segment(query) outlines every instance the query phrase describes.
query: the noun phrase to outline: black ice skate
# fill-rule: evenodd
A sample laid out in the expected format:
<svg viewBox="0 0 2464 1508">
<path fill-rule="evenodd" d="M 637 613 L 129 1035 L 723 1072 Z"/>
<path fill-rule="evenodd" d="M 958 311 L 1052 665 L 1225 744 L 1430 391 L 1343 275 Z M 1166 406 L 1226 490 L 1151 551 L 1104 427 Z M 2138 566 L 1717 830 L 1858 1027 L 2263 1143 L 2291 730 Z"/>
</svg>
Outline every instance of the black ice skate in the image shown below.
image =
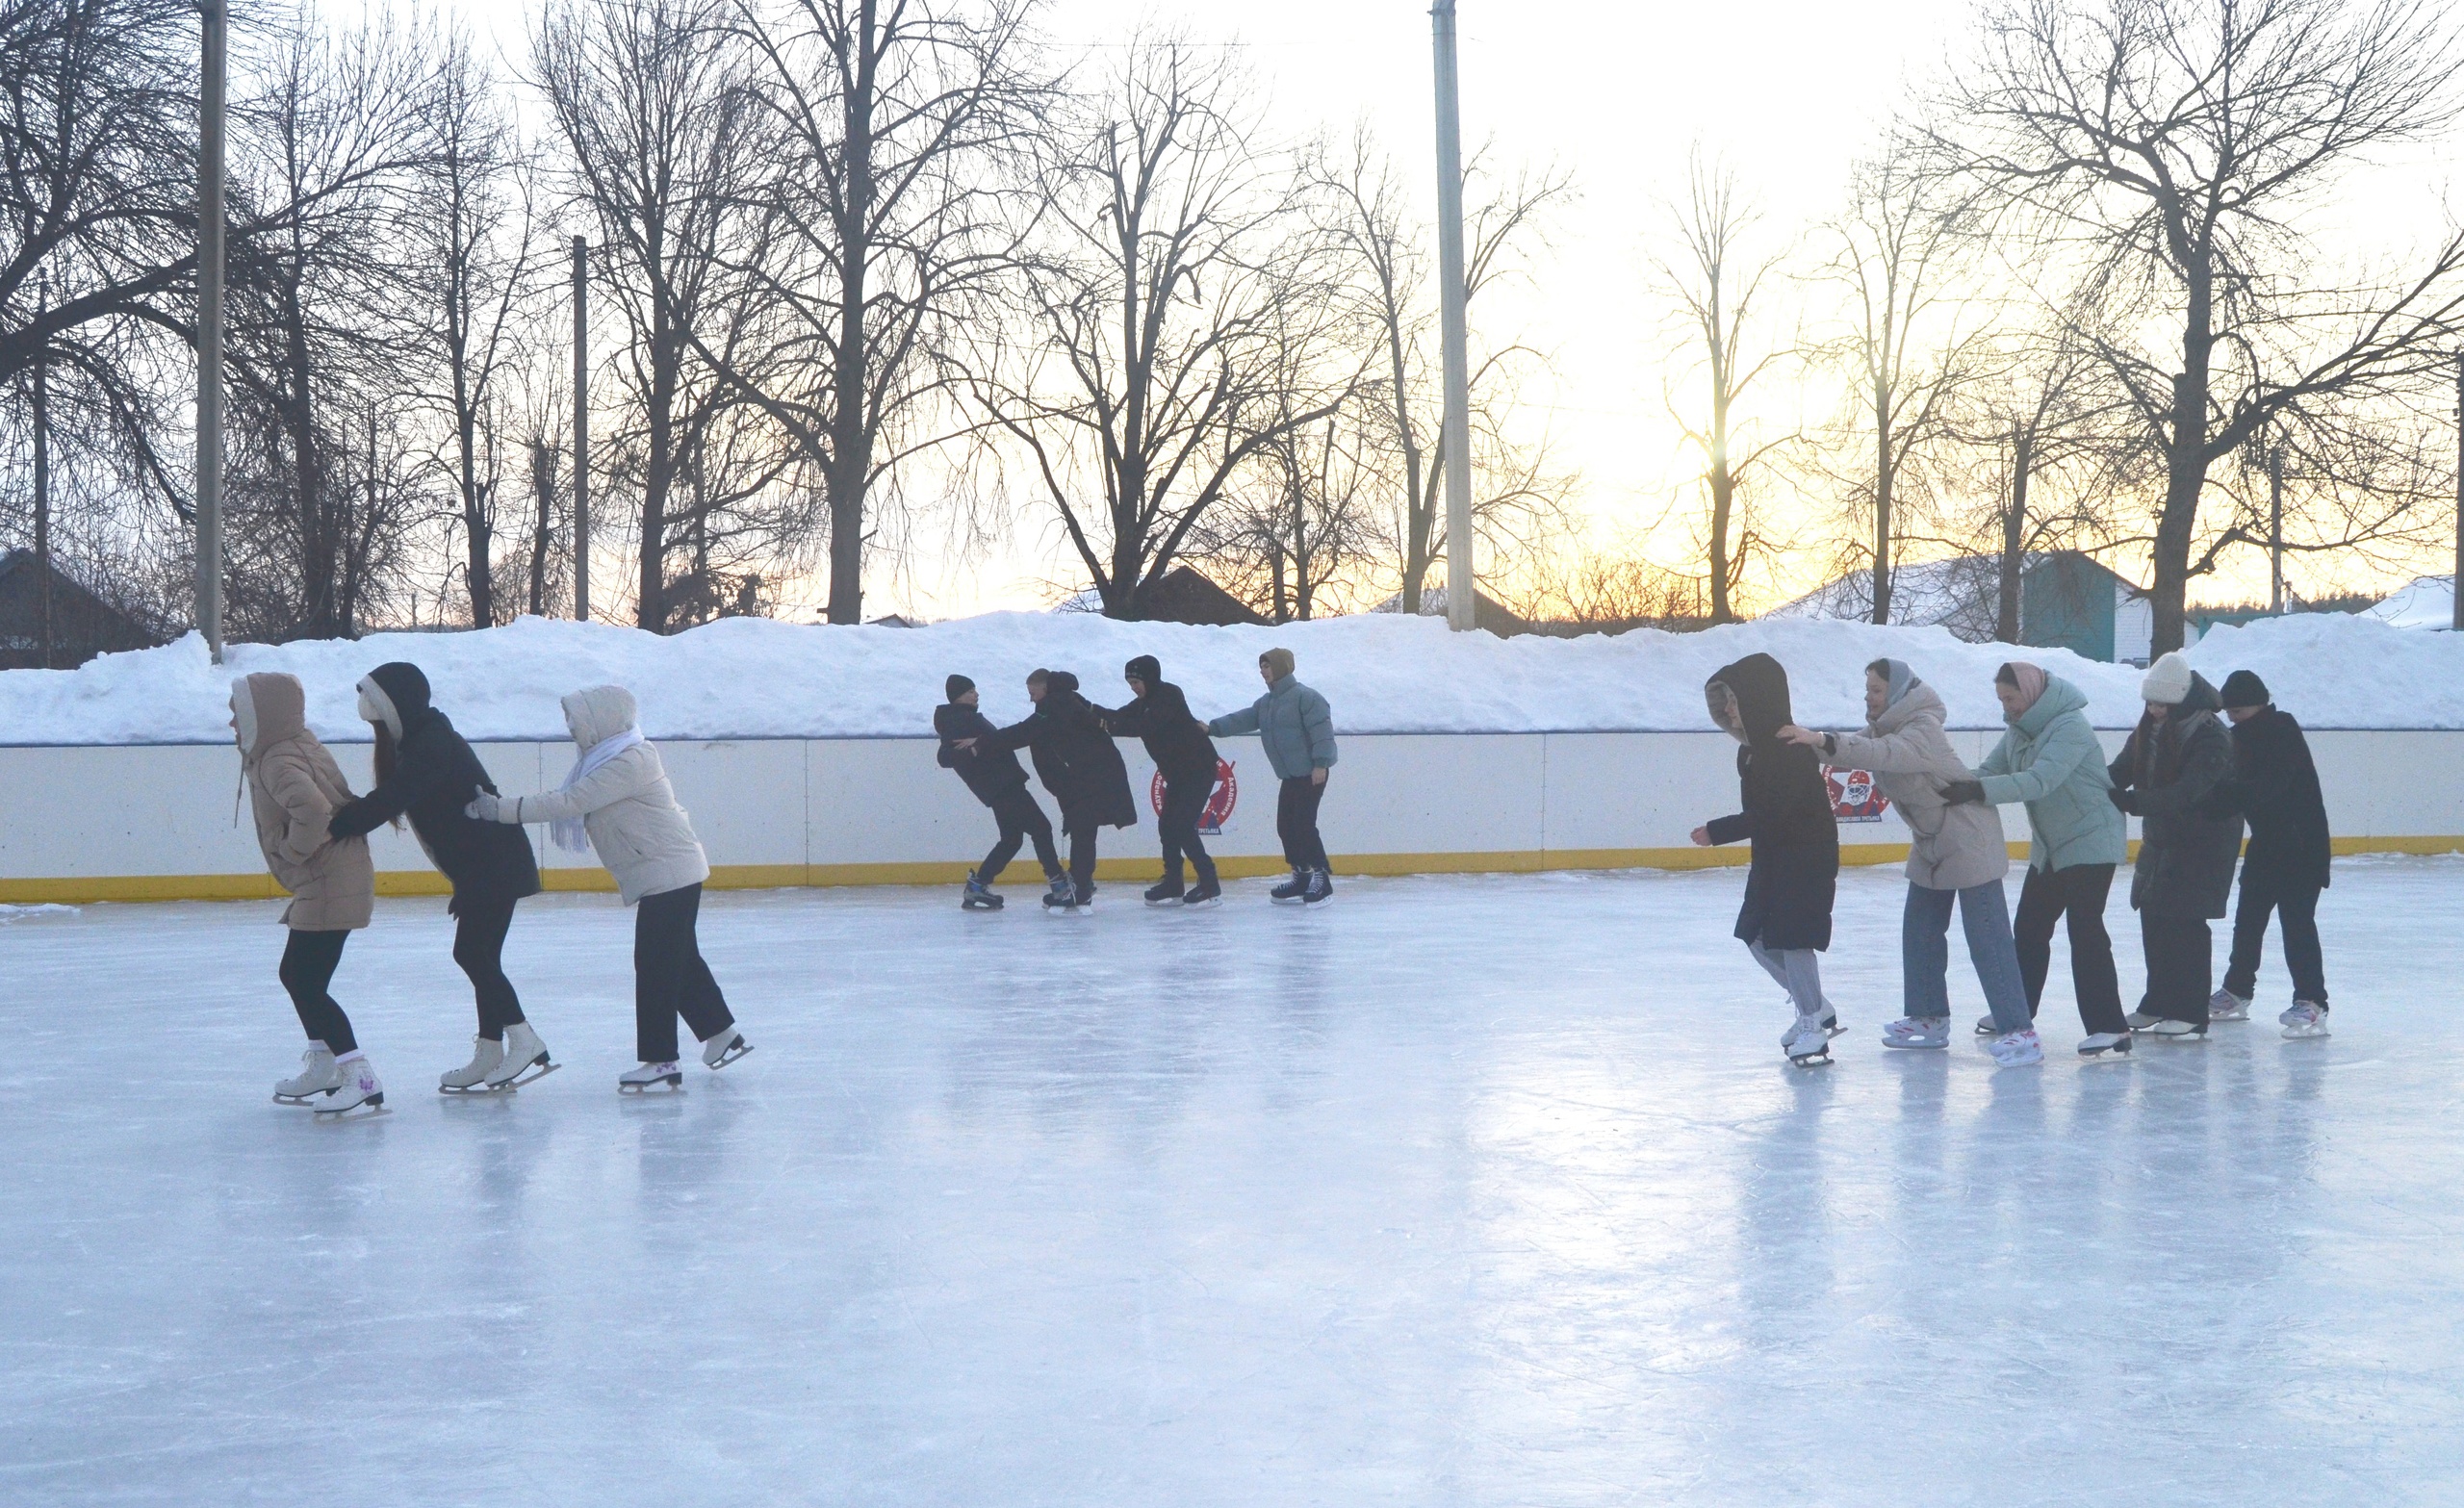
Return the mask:
<svg viewBox="0 0 2464 1508">
<path fill-rule="evenodd" d="M 1185 907 L 1194 907 L 1219 905 L 1222 890 L 1217 880 L 1210 877 L 1201 879 L 1196 884 L 1180 897 L 1181 903 Z"/>
<path fill-rule="evenodd" d="M 1313 879 L 1310 871 L 1295 869 L 1290 880 L 1269 891 L 1270 900 L 1279 903 L 1302 902 Z"/>
<path fill-rule="evenodd" d="M 1182 901 L 1186 893 L 1185 885 L 1180 880 L 1168 878 L 1157 884 L 1146 889 L 1143 893 L 1144 902 L 1150 906 L 1161 906 Z"/>
<path fill-rule="evenodd" d="M 1309 874 L 1303 892 L 1300 898 L 1304 905 L 1318 905 L 1331 900 L 1333 896 L 1330 872 L 1325 869 L 1318 869 Z"/>
<path fill-rule="evenodd" d="M 976 872 L 970 872 L 963 888 L 962 903 L 962 908 L 970 911 L 987 910 L 996 911 L 1003 908 L 1004 899 L 980 880 Z"/>
</svg>

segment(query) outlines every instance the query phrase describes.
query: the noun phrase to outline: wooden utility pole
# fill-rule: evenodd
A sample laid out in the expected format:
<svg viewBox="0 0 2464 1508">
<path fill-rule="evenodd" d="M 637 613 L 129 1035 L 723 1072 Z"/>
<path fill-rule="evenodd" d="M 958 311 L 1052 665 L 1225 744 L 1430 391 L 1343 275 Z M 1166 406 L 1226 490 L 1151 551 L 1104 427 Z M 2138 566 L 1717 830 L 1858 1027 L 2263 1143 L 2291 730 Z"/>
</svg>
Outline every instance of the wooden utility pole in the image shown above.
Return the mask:
<svg viewBox="0 0 2464 1508">
<path fill-rule="evenodd" d="M 577 235 L 572 238 L 574 403 L 574 507 L 573 529 L 576 587 L 575 619 L 583 622 L 590 620 L 589 569 L 590 529 L 589 509 L 588 336 L 587 310 L 588 249 L 585 237 Z"/>
<path fill-rule="evenodd" d="M 2280 443 L 2271 447 L 2269 456 L 2270 506 L 2271 613 L 2280 615 L 2284 610 L 2283 535 L 2283 447 Z"/>
<path fill-rule="evenodd" d="M 1455 9 L 1455 0 L 1435 0 L 1432 13 L 1435 60 L 1439 263 L 1441 293 L 1444 407 L 1441 457 L 1447 507 L 1448 615 L 1450 629 L 1462 632 L 1476 627 L 1477 598 L 1468 430 L 1468 348 Z"/>
<path fill-rule="evenodd" d="M 38 576 L 40 668 L 53 668 L 56 643 L 53 584 L 53 567 L 50 538 L 50 477 L 48 429 L 47 350 L 35 361 L 31 378 L 32 467 L 35 550 Z"/>
<path fill-rule="evenodd" d="M 221 499 L 223 477 L 223 290 L 225 255 L 225 87 L 228 16 L 225 0 L 202 0 L 202 32 L 197 289 L 198 298 L 195 486 L 195 620 L 215 664 L 222 660 Z"/>
<path fill-rule="evenodd" d="M 2456 483 L 2457 503 L 2455 528 L 2454 575 L 2451 582 L 2451 628 L 2464 633 L 2464 354 L 2459 354 L 2457 362 L 2458 466 Z"/>
</svg>

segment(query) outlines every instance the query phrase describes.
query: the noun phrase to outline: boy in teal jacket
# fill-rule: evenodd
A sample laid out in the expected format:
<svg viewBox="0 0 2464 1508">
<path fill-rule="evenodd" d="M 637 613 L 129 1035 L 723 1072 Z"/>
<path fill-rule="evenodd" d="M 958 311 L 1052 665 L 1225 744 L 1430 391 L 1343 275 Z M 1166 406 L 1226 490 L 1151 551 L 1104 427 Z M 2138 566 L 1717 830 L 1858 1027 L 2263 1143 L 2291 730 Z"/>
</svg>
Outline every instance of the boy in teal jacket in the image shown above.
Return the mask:
<svg viewBox="0 0 2464 1508">
<path fill-rule="evenodd" d="M 1270 766 L 1280 781 L 1277 828 L 1293 879 L 1270 892 L 1274 900 L 1320 904 L 1332 896 L 1328 857 L 1318 826 L 1318 812 L 1337 752 L 1329 706 L 1322 695 L 1296 680 L 1294 652 L 1277 647 L 1260 654 L 1258 666 L 1269 690 L 1250 708 L 1215 718 L 1207 726 L 1212 735 L 1258 732 Z"/>
</svg>

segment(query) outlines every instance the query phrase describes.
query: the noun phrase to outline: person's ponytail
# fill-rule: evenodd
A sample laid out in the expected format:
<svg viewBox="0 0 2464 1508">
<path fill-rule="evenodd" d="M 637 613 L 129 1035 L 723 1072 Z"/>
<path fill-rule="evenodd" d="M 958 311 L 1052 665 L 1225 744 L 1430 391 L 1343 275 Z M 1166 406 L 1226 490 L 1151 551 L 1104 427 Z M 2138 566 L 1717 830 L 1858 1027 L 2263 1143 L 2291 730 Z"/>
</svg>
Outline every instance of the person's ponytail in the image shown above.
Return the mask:
<svg viewBox="0 0 2464 1508">
<path fill-rule="evenodd" d="M 391 726 L 380 720 L 372 725 L 374 736 L 373 768 L 375 785 L 381 788 L 391 780 L 398 765 L 398 751 Z M 401 819 L 397 816 L 392 825 L 398 830 L 401 826 Z"/>
</svg>

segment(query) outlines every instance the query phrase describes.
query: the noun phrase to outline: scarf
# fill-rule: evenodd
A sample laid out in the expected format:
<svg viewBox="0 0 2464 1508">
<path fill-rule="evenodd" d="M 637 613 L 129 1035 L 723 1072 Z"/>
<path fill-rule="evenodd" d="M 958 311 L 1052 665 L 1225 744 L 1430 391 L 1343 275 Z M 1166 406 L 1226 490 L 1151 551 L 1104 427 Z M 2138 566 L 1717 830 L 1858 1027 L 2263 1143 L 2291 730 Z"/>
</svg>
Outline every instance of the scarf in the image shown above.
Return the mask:
<svg viewBox="0 0 2464 1508">
<path fill-rule="evenodd" d="M 630 728 L 603 740 L 581 754 L 558 789 L 560 793 L 570 793 L 584 779 L 624 752 L 647 742 L 638 728 Z M 584 818 L 576 816 L 554 820 L 551 825 L 551 836 L 557 846 L 569 852 L 581 853 L 590 849 Z"/>
<path fill-rule="evenodd" d="M 2032 662 L 2009 662 L 2003 667 L 2004 678 L 2017 691 L 2022 704 L 2018 716 L 2024 716 L 2042 696 L 2048 681 L 2048 673 Z"/>
</svg>

